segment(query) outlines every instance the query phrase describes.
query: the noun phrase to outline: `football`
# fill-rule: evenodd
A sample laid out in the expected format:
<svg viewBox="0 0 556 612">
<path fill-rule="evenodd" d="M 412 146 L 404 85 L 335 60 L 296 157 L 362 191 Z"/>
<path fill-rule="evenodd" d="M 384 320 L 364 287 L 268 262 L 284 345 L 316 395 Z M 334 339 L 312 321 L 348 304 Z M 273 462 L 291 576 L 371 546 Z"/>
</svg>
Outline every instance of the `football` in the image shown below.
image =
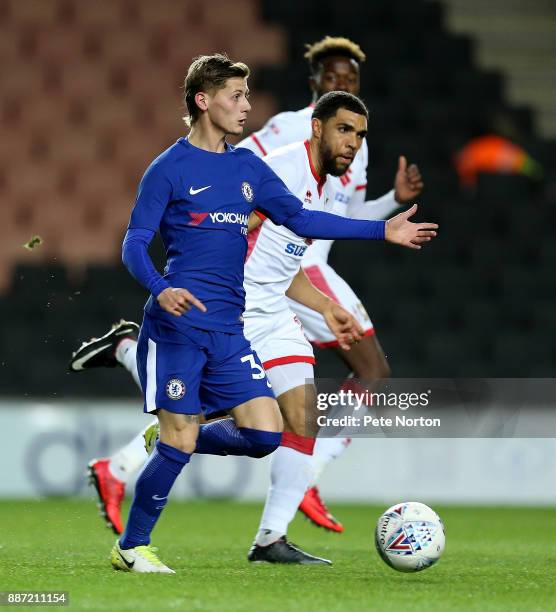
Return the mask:
<svg viewBox="0 0 556 612">
<path fill-rule="evenodd" d="M 404 502 L 392 506 L 383 513 L 378 520 L 375 535 L 375 544 L 380 557 L 391 567 L 402 572 L 418 572 L 431 566 L 438 561 L 442 554 L 445 546 L 445 534 L 443 522 L 434 510 L 421 502 Z"/>
</svg>

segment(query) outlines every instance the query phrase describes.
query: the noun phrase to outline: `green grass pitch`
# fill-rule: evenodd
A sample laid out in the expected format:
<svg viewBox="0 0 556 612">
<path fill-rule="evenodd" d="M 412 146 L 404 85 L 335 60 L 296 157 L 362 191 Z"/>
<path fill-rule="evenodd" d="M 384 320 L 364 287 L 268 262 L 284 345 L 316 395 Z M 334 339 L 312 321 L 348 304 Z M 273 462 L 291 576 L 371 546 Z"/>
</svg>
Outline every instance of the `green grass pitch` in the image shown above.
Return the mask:
<svg viewBox="0 0 556 612">
<path fill-rule="evenodd" d="M 70 609 L 105 610 L 159 610 L 277 611 L 416 610 L 556 610 L 556 545 L 553 509 L 463 508 L 435 506 L 447 526 L 447 546 L 443 557 L 436 566 L 417 574 L 401 574 L 384 565 L 374 550 L 373 529 L 382 508 L 360 505 L 334 505 L 333 511 L 343 520 L 347 531 L 341 535 L 327 533 L 312 526 L 299 515 L 290 529 L 291 539 L 313 553 L 332 558 L 334 567 L 283 567 L 249 564 L 245 557 L 259 519 L 262 504 L 244 504 L 221 501 L 183 503 L 171 501 L 152 537 L 163 561 L 177 571 L 176 576 L 142 575 L 112 571 L 107 558 L 115 538 L 101 523 L 93 502 L 85 500 L 51 500 L 43 501 L 0 501 L 0 590 L 69 590 Z"/>
</svg>

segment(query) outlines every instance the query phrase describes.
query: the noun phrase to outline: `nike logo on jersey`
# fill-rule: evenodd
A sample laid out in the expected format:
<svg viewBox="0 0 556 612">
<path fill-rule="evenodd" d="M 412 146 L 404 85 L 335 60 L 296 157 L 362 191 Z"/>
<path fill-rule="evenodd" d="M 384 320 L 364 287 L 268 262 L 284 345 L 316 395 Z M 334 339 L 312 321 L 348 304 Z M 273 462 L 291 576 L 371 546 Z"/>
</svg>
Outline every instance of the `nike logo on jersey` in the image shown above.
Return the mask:
<svg viewBox="0 0 556 612">
<path fill-rule="evenodd" d="M 165 500 L 167 499 L 167 495 L 166 497 L 161 497 L 157 495 L 153 495 L 152 498 L 154 500 L 160 501 Z"/>
<path fill-rule="evenodd" d="M 192 188 L 194 187 L 190 187 L 189 194 L 191 195 L 195 195 L 210 188 L 212 186 L 210 185 L 197 189 Z"/>
</svg>

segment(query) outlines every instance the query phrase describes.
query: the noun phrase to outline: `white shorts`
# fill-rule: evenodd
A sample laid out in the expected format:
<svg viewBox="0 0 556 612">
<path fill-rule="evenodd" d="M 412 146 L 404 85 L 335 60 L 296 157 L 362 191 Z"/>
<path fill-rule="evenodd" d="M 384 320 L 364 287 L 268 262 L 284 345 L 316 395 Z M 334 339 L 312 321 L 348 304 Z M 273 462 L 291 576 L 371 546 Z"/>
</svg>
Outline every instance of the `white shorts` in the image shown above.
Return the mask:
<svg viewBox="0 0 556 612">
<path fill-rule="evenodd" d="M 244 332 L 252 347 L 257 354 L 266 372 L 276 397 L 295 387 L 305 384 L 305 380 L 314 378 L 313 367 L 315 359 L 312 347 L 305 334 L 297 316 L 288 308 L 284 300 L 284 310 L 271 315 L 258 313 L 254 314 L 244 313 Z M 306 367 L 288 368 L 289 364 L 302 364 Z"/>
<path fill-rule="evenodd" d="M 374 334 L 373 324 L 362 303 L 350 286 L 325 262 L 317 262 L 302 266 L 314 286 L 353 314 L 364 330 L 364 336 L 369 336 Z M 317 312 L 297 302 L 288 299 L 289 306 L 298 316 L 302 324 L 304 332 L 311 343 L 320 348 L 337 347 L 338 343 L 322 316 Z"/>
</svg>

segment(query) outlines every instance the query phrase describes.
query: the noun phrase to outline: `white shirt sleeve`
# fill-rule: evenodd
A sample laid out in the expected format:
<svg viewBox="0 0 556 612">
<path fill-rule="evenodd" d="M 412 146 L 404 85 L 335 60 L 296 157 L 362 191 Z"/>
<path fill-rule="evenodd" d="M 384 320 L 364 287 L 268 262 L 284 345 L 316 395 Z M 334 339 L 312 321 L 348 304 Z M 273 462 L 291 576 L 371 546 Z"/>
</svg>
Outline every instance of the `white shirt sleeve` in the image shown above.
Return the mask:
<svg viewBox="0 0 556 612">
<path fill-rule="evenodd" d="M 363 190 L 355 192 L 350 201 L 348 207 L 348 215 L 350 218 L 366 220 L 382 220 L 387 218 L 394 212 L 403 206 L 395 200 L 394 193 L 393 189 L 376 200 L 364 201 L 365 193 Z"/>
<path fill-rule="evenodd" d="M 241 141 L 235 146 L 247 148 L 252 151 L 259 157 L 263 157 L 278 148 L 307 138 L 307 129 L 306 120 L 300 119 L 295 112 L 283 112 L 269 119 L 263 127 Z"/>
<path fill-rule="evenodd" d="M 304 191 L 304 175 L 303 168 L 296 164 L 295 154 L 291 156 L 279 155 L 274 156 L 272 155 L 264 159 L 267 164 L 278 176 L 285 184 L 288 189 L 298 198 L 300 193 Z"/>
</svg>

